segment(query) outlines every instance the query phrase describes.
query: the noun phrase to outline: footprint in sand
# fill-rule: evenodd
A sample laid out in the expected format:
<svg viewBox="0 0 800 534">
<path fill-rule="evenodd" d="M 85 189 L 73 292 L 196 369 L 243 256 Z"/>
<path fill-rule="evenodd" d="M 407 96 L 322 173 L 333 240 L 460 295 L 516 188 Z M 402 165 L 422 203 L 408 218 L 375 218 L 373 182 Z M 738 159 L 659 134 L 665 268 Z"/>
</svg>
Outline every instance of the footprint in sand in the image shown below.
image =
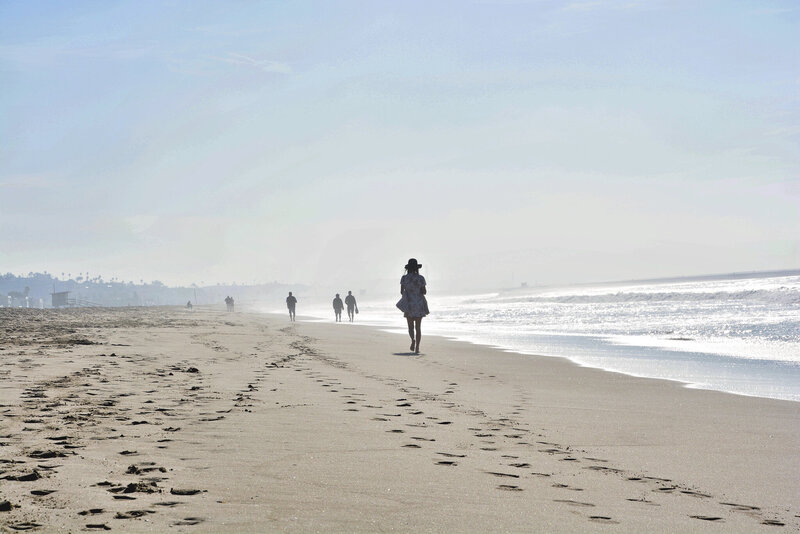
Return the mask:
<svg viewBox="0 0 800 534">
<path fill-rule="evenodd" d="M 660 505 L 643 497 L 640 498 L 626 498 L 626 500 L 632 502 L 636 502 L 650 505 L 655 506 L 660 506 Z"/>
<path fill-rule="evenodd" d="M 199 494 L 205 490 L 197 489 L 182 489 L 172 488 L 170 491 L 171 494 L 176 495 L 186 496 Z"/>
<path fill-rule="evenodd" d="M 501 490 L 510 491 L 524 491 L 519 486 L 513 485 L 500 485 L 496 487 Z"/>
<path fill-rule="evenodd" d="M 202 523 L 204 519 L 196 517 L 187 517 L 179 521 L 172 524 L 175 526 L 187 526 L 196 525 Z"/>
<path fill-rule="evenodd" d="M 158 485 L 153 481 L 148 482 L 134 482 L 130 483 L 125 486 L 117 486 L 109 488 L 108 491 L 112 493 L 120 493 L 124 494 L 137 493 L 153 493 L 160 492 Z"/>
<path fill-rule="evenodd" d="M 79 512 L 78 511 L 78 515 L 84 516 L 89 515 L 96 515 L 104 512 L 104 509 L 100 508 L 94 508 L 92 509 L 86 510 Z"/>
<path fill-rule="evenodd" d="M 745 512 L 751 512 L 749 513 L 758 512 L 762 509 L 758 508 L 760 507 L 726 502 L 720 502 L 721 505 L 731 507 L 734 511 Z"/>
<path fill-rule="evenodd" d="M 155 512 L 151 510 L 133 510 L 125 512 L 119 512 L 113 517 L 116 519 L 131 519 L 145 516 L 149 514 L 154 514 Z"/>
<path fill-rule="evenodd" d="M 706 494 L 694 491 L 686 490 L 681 490 L 681 493 L 687 495 L 692 496 L 698 498 L 711 498 L 711 495 Z"/>
<path fill-rule="evenodd" d="M 552 502 L 557 502 L 567 504 L 571 506 L 582 507 L 595 507 L 595 504 L 577 501 L 565 499 L 556 499 Z"/>
<path fill-rule="evenodd" d="M 6 480 L 15 481 L 25 482 L 34 481 L 41 479 L 42 477 L 38 470 L 33 469 L 31 473 L 20 475 L 15 476 L 11 475 L 4 477 Z"/>
<path fill-rule="evenodd" d="M 606 524 L 619 524 L 619 522 L 614 520 L 610 517 L 606 516 L 592 515 L 594 516 L 589 516 L 589 520 L 593 522 L 601 523 Z"/>
<path fill-rule="evenodd" d="M 623 472 L 622 470 L 604 466 L 599 466 L 595 465 L 593 466 L 588 466 L 583 468 L 585 469 L 610 473 L 616 473 L 618 474 Z"/>
<path fill-rule="evenodd" d="M 457 462 L 453 461 L 437 461 L 436 463 L 437 465 L 450 466 L 457 466 L 458 464 Z"/>
<path fill-rule="evenodd" d="M 9 524 L 8 527 L 14 530 L 21 531 L 26 531 L 35 529 L 41 526 L 40 524 L 33 522 L 23 522 L 21 523 Z"/>
<path fill-rule="evenodd" d="M 486 473 L 497 477 L 518 478 L 519 478 L 519 475 L 515 474 L 506 473 L 498 472 L 486 471 Z"/>
<path fill-rule="evenodd" d="M 715 516 L 693 515 L 688 516 L 691 518 L 712 522 L 722 522 L 724 521 L 722 517 Z"/>
<path fill-rule="evenodd" d="M 573 491 L 583 491 L 583 489 L 579 488 L 572 487 L 566 484 L 558 483 L 556 483 L 551 486 L 555 488 L 566 489 Z"/>
<path fill-rule="evenodd" d="M 47 450 L 34 450 L 28 454 L 28 457 L 38 459 L 46 459 L 60 457 L 67 457 L 67 454 L 59 451 Z"/>
</svg>

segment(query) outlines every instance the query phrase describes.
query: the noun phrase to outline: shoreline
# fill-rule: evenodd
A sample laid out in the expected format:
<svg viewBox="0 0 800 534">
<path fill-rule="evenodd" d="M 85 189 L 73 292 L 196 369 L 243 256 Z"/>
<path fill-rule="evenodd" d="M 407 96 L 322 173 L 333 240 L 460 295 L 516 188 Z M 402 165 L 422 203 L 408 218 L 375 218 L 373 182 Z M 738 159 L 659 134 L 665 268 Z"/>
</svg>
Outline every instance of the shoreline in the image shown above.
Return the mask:
<svg viewBox="0 0 800 534">
<path fill-rule="evenodd" d="M 434 336 L 456 342 L 460 342 L 527 357 L 542 358 L 559 358 L 570 362 L 578 367 L 603 371 L 641 379 L 661 380 L 677 383 L 688 389 L 693 389 L 705 391 L 712 391 L 750 398 L 777 400 L 796 403 L 800 403 L 800 398 L 795 399 L 782 396 L 768 396 L 728 389 L 716 388 L 702 382 L 664 376 L 654 376 L 650 374 L 633 372 L 583 361 L 578 357 L 560 354 L 541 354 L 512 347 L 478 340 L 474 340 L 457 333 L 427 333 L 423 325 L 423 336 Z M 389 334 L 407 336 L 402 325 L 394 327 L 377 323 L 361 322 L 354 322 L 350 326 L 359 326 L 378 329 Z M 300 320 L 315 324 L 336 324 L 325 317 L 314 315 L 303 315 Z M 723 354 L 702 353 L 700 354 L 721 360 L 729 360 L 736 363 L 741 362 L 740 358 Z M 626 348 L 631 351 L 636 350 L 653 350 L 653 347 L 609 343 L 609 346 Z M 661 348 L 656 348 L 658 352 L 684 354 L 696 354 L 690 351 L 677 351 Z M 278 312 L 258 311 L 251 312 L 273 316 L 277 319 L 283 315 Z M 580 336 L 602 339 L 602 336 L 594 335 Z M 770 360 L 764 360 L 765 364 L 776 364 Z M 746 363 L 753 363 L 747 359 Z"/>
<path fill-rule="evenodd" d="M 397 336 L 366 325 L 356 329 L 254 313 L 142 308 L 0 313 L 0 478 L 0 502 L 8 500 L 13 509 L 0 513 L 0 532 L 27 525 L 45 532 L 100 529 L 99 525 L 128 532 L 309 532 L 372 532 L 392 529 L 402 532 L 642 532 L 769 532 L 800 529 L 800 412 L 797 403 L 690 389 L 671 382 L 585 368 L 561 358 L 520 355 L 431 335 L 423 337 L 422 355 L 414 356 Z"/>
</svg>

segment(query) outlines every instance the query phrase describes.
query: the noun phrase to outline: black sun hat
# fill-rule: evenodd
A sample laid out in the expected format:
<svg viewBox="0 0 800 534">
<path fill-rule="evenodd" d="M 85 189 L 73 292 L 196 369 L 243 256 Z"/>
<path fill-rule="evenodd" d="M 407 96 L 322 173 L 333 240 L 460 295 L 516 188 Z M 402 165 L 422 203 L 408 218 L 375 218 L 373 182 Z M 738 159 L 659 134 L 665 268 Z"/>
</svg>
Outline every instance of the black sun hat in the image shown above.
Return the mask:
<svg viewBox="0 0 800 534">
<path fill-rule="evenodd" d="M 414 258 L 410 258 L 405 266 L 406 271 L 407 270 L 417 270 L 421 268 L 422 268 L 422 264 L 418 263 L 416 259 Z"/>
</svg>

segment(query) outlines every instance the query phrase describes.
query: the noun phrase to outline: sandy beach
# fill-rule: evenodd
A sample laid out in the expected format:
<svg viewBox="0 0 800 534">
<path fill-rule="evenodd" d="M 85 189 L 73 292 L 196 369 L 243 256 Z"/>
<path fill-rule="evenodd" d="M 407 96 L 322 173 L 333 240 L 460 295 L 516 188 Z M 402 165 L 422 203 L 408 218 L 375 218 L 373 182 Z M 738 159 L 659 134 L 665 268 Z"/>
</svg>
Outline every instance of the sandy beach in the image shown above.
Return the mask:
<svg viewBox="0 0 800 534">
<path fill-rule="evenodd" d="M 579 367 L 563 359 L 525 356 L 430 336 L 424 337 L 421 355 L 410 354 L 407 338 L 352 324 L 291 323 L 283 316 L 165 308 L 47 310 L 0 309 L 0 531 L 249 532 L 795 532 L 800 528 L 800 404 L 685 388 L 679 383 L 638 378 Z"/>
</svg>

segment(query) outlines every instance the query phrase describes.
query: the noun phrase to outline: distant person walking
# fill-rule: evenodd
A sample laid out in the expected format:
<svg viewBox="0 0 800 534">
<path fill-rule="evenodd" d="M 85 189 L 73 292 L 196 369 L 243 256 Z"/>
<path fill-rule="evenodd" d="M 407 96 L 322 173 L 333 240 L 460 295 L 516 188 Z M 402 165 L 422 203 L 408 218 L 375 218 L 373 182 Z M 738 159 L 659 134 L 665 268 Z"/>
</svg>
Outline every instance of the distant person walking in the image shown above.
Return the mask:
<svg viewBox="0 0 800 534">
<path fill-rule="evenodd" d="M 348 295 L 345 299 L 345 303 L 347 307 L 348 316 L 350 322 L 354 322 L 354 314 L 358 314 L 358 310 L 356 300 L 351 291 L 348 291 Z"/>
<path fill-rule="evenodd" d="M 295 320 L 295 309 L 297 301 L 296 297 L 292 296 L 294 295 L 290 291 L 286 300 L 287 307 L 289 311 L 290 319 L 293 323 Z"/>
<path fill-rule="evenodd" d="M 226 306 L 228 312 L 232 312 L 234 308 L 234 300 L 232 297 L 228 296 L 225 299 Z"/>
<path fill-rule="evenodd" d="M 344 304 L 339 294 L 336 294 L 334 299 L 332 303 L 335 313 L 336 321 L 341 323 L 341 317 L 342 311 L 344 307 Z"/>
<path fill-rule="evenodd" d="M 411 340 L 411 348 L 415 354 L 419 354 L 421 337 L 421 319 L 429 314 L 428 304 L 426 298 L 426 282 L 423 276 L 418 273 L 422 266 L 416 259 L 410 258 L 405 267 L 406 273 L 400 279 L 401 291 L 401 298 L 397 305 L 407 319 L 408 329 Z"/>
</svg>

